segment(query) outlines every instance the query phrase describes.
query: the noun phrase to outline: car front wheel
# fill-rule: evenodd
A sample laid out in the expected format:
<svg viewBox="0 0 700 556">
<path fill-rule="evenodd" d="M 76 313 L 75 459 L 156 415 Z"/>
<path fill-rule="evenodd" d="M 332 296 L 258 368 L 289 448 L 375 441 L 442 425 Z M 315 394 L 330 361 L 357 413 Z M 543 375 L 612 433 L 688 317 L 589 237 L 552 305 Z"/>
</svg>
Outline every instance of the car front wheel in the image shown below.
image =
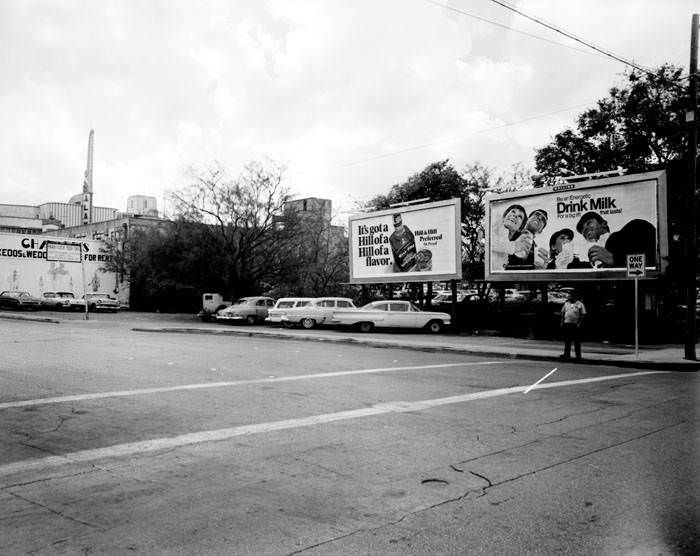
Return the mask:
<svg viewBox="0 0 700 556">
<path fill-rule="evenodd" d="M 301 324 L 304 329 L 311 329 L 315 327 L 316 323 L 314 319 L 310 318 L 305 318 L 301 320 Z"/>
<path fill-rule="evenodd" d="M 375 325 L 371 322 L 362 322 L 357 325 L 360 331 L 360 332 L 367 333 L 372 331 Z"/>
<path fill-rule="evenodd" d="M 443 331 L 444 327 L 443 321 L 435 320 L 428 323 L 427 328 L 430 333 L 437 334 Z"/>
</svg>

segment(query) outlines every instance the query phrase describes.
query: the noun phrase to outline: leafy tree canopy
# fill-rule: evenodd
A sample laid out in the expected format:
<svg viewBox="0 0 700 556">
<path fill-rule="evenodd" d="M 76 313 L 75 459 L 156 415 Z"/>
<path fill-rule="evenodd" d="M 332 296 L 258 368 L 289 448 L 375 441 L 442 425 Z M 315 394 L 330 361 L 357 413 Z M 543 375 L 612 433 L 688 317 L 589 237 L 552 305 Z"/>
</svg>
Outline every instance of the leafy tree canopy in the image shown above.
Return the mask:
<svg viewBox="0 0 700 556">
<path fill-rule="evenodd" d="M 530 173 L 519 165 L 514 166 L 510 174 L 498 175 L 491 169 L 477 162 L 458 172 L 447 159 L 429 164 L 424 170 L 409 177 L 405 182 L 392 186 L 388 194 L 377 196 L 368 202 L 364 208 L 387 209 L 393 204 L 423 199 L 427 202 L 461 198 L 461 231 L 463 274 L 468 279 L 483 278 L 484 246 L 484 232 L 483 228 L 484 210 L 484 197 L 490 191 L 503 191 L 517 189 L 533 185 Z"/>
<path fill-rule="evenodd" d="M 648 171 L 665 165 L 682 157 L 684 137 L 684 113 L 685 109 L 684 82 L 681 69 L 667 63 L 658 68 L 652 75 L 633 70 L 626 74 L 626 85 L 610 88 L 608 97 L 598 101 L 597 106 L 586 111 L 579 116 L 575 130 L 567 129 L 557 134 L 550 143 L 536 151 L 535 166 L 545 183 L 553 181 L 555 177 L 600 172 L 624 168 L 630 173 Z"/>
</svg>

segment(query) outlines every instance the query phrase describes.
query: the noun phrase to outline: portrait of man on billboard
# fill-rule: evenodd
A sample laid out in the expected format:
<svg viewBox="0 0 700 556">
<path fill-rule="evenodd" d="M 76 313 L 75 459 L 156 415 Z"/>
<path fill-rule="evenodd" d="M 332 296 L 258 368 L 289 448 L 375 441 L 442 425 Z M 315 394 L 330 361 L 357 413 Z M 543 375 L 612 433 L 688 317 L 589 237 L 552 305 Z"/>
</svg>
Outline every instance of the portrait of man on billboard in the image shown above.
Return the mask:
<svg viewBox="0 0 700 556">
<path fill-rule="evenodd" d="M 579 219 L 576 228 L 585 242 L 582 249 L 586 251 L 584 257 L 593 268 L 602 268 L 625 267 L 627 254 L 644 253 L 646 257 L 647 265 L 652 266 L 656 265 L 656 228 L 649 222 L 642 219 L 634 219 L 624 225 L 620 230 L 611 233 L 607 221 L 597 212 L 589 211 Z"/>
<path fill-rule="evenodd" d="M 527 218 L 527 214 L 524 208 L 518 204 L 511 204 L 504 212 L 500 221 L 496 223 L 492 236 L 493 240 L 491 254 L 493 263 L 498 269 L 503 269 L 509 264 L 509 258 L 513 256 L 517 252 L 528 252 L 531 246 L 531 241 L 526 237 L 521 234 L 525 226 Z"/>
<path fill-rule="evenodd" d="M 566 269 L 589 268 L 592 266 L 588 263 L 582 263 L 579 258 L 574 252 L 574 246 L 573 242 L 574 236 L 574 232 L 568 228 L 564 228 L 553 233 L 550 237 L 549 245 L 550 249 L 550 254 L 546 269 L 550 270 L 559 269 Z"/>
<path fill-rule="evenodd" d="M 539 208 L 532 211 L 527 218 L 524 228 L 521 232 L 521 240 L 522 248 L 517 250 L 514 254 L 509 255 L 505 270 L 523 270 L 544 269 L 549 259 L 549 249 L 542 247 L 539 243 L 537 236 L 542 233 L 547 224 L 548 218 L 547 212 L 543 209 Z"/>
</svg>

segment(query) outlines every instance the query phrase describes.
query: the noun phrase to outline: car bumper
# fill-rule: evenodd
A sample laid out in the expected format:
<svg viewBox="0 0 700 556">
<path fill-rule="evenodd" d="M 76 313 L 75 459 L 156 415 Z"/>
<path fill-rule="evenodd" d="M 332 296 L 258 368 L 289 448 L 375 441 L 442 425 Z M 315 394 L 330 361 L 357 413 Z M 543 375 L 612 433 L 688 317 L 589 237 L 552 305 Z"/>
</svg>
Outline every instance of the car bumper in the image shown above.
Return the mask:
<svg viewBox="0 0 700 556">
<path fill-rule="evenodd" d="M 225 316 L 217 315 L 214 320 L 221 321 L 242 321 L 246 319 L 248 317 L 241 315 L 237 315 L 231 316 L 227 315 Z"/>
</svg>

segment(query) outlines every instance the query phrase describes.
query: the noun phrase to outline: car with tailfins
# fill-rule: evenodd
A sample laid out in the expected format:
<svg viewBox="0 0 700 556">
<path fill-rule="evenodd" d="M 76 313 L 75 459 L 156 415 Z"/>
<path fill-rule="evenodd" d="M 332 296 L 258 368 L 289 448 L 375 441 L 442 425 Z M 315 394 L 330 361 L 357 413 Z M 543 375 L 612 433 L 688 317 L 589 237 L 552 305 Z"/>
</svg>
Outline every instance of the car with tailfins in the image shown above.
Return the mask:
<svg viewBox="0 0 700 556">
<path fill-rule="evenodd" d="M 333 313 L 332 322 L 339 325 L 355 327 L 364 332 L 369 332 L 375 328 L 408 328 L 425 329 L 432 333 L 441 333 L 451 322 L 451 316 L 445 312 L 423 311 L 409 301 L 401 300 L 383 300 L 372 302 L 358 309 L 347 310 L 338 310 Z"/>
<path fill-rule="evenodd" d="M 319 325 L 330 325 L 335 324 L 332 320 L 334 311 L 338 309 L 355 309 L 356 307 L 351 299 L 342 297 L 319 297 L 311 300 L 304 306 L 287 309 L 285 314 L 281 319 L 283 326 L 288 327 L 299 325 L 306 329 L 311 329 Z"/>
<path fill-rule="evenodd" d="M 71 300 L 76 298 L 72 292 L 56 291 L 46 291 L 48 292 L 43 292 L 40 298 L 40 304 L 42 308 L 53 310 L 68 310 L 70 307 Z"/>
<path fill-rule="evenodd" d="M 277 300 L 275 306 L 268 311 L 268 316 L 265 321 L 274 324 L 281 324 L 285 327 L 290 327 L 294 325 L 287 320 L 283 320 L 288 310 L 298 307 L 303 307 L 309 304 L 313 298 L 307 297 L 285 297 Z"/>
</svg>

